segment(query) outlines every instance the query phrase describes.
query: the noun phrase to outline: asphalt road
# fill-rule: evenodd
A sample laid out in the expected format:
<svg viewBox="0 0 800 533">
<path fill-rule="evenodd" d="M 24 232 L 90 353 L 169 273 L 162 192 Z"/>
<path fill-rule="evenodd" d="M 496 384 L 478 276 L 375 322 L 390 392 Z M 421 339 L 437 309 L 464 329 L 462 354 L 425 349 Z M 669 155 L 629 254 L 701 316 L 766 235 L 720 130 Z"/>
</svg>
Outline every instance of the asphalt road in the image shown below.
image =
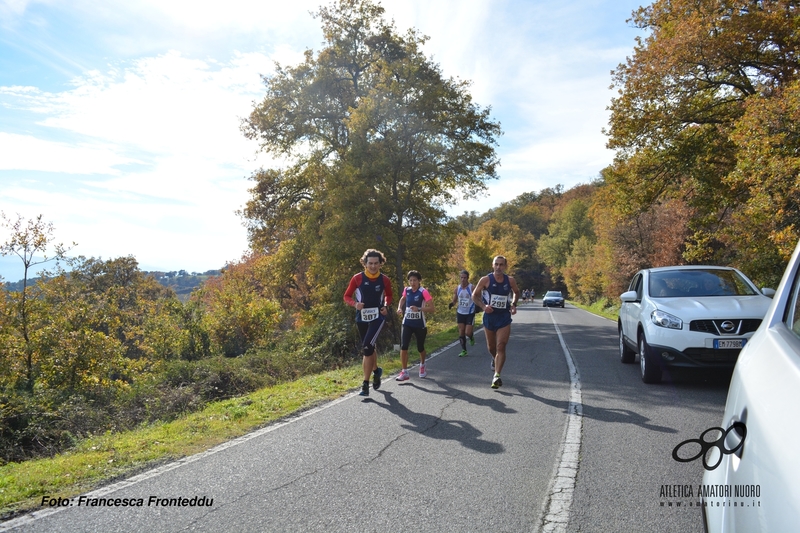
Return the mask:
<svg viewBox="0 0 800 533">
<path fill-rule="evenodd" d="M 720 424 L 730 374 L 684 373 L 665 377 L 663 385 L 644 385 L 638 377 L 638 366 L 619 363 L 615 323 L 574 308 L 543 308 L 538 303 L 521 307 L 514 319 L 502 389 L 490 389 L 492 373 L 482 331 L 466 357 L 460 358 L 457 344 L 429 359 L 427 376 L 398 384 L 390 377 L 366 399 L 353 395 L 205 453 L 88 494 L 84 500 L 73 498 L 66 507 L 50 508 L 0 525 L 0 531 L 59 532 L 176 532 L 180 531 L 293 532 L 520 532 L 559 531 L 582 532 L 702 532 L 701 517 L 694 498 L 674 497 L 675 486 L 698 486 L 703 475 L 701 462 L 679 463 L 671 459 L 674 446 Z M 99 500 L 138 503 L 142 506 L 91 505 Z M 190 505 L 194 498 L 212 505 Z"/>
</svg>

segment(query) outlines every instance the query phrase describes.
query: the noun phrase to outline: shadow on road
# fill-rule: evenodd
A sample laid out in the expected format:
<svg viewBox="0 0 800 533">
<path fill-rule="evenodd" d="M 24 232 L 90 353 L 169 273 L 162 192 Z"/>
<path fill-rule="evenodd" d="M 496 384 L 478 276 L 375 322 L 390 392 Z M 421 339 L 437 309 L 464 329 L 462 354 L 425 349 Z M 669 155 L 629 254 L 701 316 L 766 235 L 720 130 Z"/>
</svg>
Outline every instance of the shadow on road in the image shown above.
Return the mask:
<svg viewBox="0 0 800 533">
<path fill-rule="evenodd" d="M 401 425 L 402 428 L 417 432 L 431 438 L 456 441 L 465 447 L 481 453 L 490 454 L 504 453 L 505 449 L 501 444 L 481 439 L 482 432 L 467 422 L 463 421 L 447 420 L 431 415 L 411 411 L 397 400 L 390 391 L 380 391 L 387 403 L 374 402 L 379 406 L 398 416 L 408 423 Z"/>
<path fill-rule="evenodd" d="M 631 424 L 653 431 L 665 433 L 678 433 L 677 429 L 651 424 L 648 418 L 628 409 L 618 409 L 598 408 L 582 403 L 582 416 L 586 418 L 590 418 L 604 422 Z M 569 401 L 564 401 L 554 400 L 539 396 L 523 387 L 517 387 L 523 397 L 530 398 L 560 409 L 567 413 L 569 412 Z"/>
<path fill-rule="evenodd" d="M 403 383 L 400 387 L 414 387 L 421 391 L 432 394 L 443 395 L 450 398 L 462 400 L 474 405 L 484 407 L 488 407 L 494 411 L 503 414 L 513 414 L 518 412 L 514 409 L 510 408 L 501 401 L 493 399 L 480 398 L 459 389 L 449 386 L 442 381 L 435 380 L 428 377 L 426 380 L 434 383 L 443 390 L 434 390 L 419 386 L 415 383 Z"/>
</svg>

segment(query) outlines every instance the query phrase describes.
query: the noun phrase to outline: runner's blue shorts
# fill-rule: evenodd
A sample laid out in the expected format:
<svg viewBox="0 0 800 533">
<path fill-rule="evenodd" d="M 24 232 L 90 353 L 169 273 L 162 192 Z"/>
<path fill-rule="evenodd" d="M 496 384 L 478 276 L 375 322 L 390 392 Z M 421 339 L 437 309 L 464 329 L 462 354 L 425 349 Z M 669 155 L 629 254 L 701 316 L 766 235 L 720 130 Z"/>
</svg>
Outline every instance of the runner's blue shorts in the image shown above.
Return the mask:
<svg viewBox="0 0 800 533">
<path fill-rule="evenodd" d="M 511 314 L 508 312 L 495 312 L 491 313 L 483 313 L 483 326 L 490 331 L 496 331 L 510 325 L 512 322 Z"/>
</svg>

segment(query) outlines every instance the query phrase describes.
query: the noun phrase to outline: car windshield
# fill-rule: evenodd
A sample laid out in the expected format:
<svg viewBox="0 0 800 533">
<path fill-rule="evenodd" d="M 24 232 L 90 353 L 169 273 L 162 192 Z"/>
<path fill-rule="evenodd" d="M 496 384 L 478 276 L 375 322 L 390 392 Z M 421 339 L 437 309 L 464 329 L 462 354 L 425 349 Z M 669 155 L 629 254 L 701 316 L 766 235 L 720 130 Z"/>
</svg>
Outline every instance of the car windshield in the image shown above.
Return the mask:
<svg viewBox="0 0 800 533">
<path fill-rule="evenodd" d="M 561 297 L 562 295 L 560 291 L 548 291 L 545 296 L 546 297 Z"/>
<path fill-rule="evenodd" d="M 754 295 L 758 293 L 736 271 L 730 270 L 702 269 L 692 269 L 690 270 L 670 270 L 658 272 L 652 272 L 649 278 L 649 294 L 654 297 L 694 297 Z"/>
</svg>

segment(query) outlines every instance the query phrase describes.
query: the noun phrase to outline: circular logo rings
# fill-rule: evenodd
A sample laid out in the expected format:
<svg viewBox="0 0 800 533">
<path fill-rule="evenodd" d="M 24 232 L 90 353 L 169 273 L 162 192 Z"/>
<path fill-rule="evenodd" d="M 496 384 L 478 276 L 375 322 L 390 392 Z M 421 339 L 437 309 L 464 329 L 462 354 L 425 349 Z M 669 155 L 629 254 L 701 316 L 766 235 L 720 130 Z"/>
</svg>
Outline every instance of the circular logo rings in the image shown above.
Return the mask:
<svg viewBox="0 0 800 533">
<path fill-rule="evenodd" d="M 732 423 L 732 425 L 726 430 L 720 427 L 716 427 L 710 428 L 703 432 L 698 439 L 689 439 L 678 444 L 673 450 L 672 455 L 673 459 L 679 462 L 691 462 L 702 457 L 702 461 L 704 469 L 710 471 L 716 469 L 721 463 L 723 455 L 731 454 L 736 452 L 742 448 L 746 437 L 747 431 L 746 425 L 742 422 L 737 421 Z M 683 458 L 678 455 L 681 447 L 697 443 L 700 447 L 700 452 L 693 456 L 688 458 Z M 726 448 L 725 442 L 731 430 L 735 430 L 737 435 L 741 437 L 741 439 L 736 446 L 731 449 Z M 707 461 L 707 454 L 712 448 L 717 448 L 720 452 L 719 456 L 713 465 L 709 465 Z M 706 441 L 703 437 L 714 431 L 719 431 L 723 433 L 717 441 Z"/>
</svg>

